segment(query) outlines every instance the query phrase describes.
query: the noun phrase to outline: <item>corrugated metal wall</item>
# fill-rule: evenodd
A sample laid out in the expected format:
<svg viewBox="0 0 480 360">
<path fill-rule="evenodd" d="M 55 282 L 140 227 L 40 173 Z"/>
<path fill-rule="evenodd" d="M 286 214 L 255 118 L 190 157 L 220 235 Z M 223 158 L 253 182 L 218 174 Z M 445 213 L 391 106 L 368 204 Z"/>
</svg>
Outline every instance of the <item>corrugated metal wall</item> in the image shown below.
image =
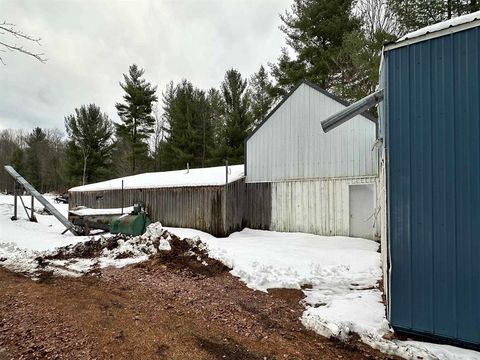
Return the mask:
<svg viewBox="0 0 480 360">
<path fill-rule="evenodd" d="M 139 201 L 145 204 L 152 221 L 160 221 L 164 226 L 195 228 L 209 233 L 215 236 L 225 236 L 242 228 L 245 186 L 244 179 L 228 184 L 226 196 L 225 192 L 225 186 L 207 186 L 168 188 L 136 189 L 128 189 L 123 192 L 123 206 L 130 206 Z M 120 208 L 122 204 L 122 190 L 109 190 L 107 191 L 69 192 L 69 206 L 74 207 L 79 205 L 94 208 Z"/>
<path fill-rule="evenodd" d="M 377 165 L 377 154 L 372 148 L 376 140 L 376 124 L 361 115 L 326 134 L 321 130 L 320 121 L 344 108 L 342 104 L 323 94 L 307 84 L 301 84 L 293 94 L 278 108 L 247 142 L 246 155 L 246 170 L 247 182 L 275 181 L 301 179 L 308 179 L 332 177 L 348 177 L 374 175 L 378 174 Z"/>
<path fill-rule="evenodd" d="M 383 288 L 384 294 L 387 300 L 387 313 L 389 313 L 390 282 L 389 275 L 389 269 L 390 265 L 389 260 L 389 246 L 387 232 L 388 234 L 388 225 L 387 194 L 386 155 L 385 157 L 385 150 L 383 149 L 381 158 L 380 169 L 380 173 L 378 182 L 377 195 L 378 201 L 377 205 L 378 209 L 378 216 L 380 220 L 380 231 L 381 251 L 381 255 L 383 278 Z"/>
<path fill-rule="evenodd" d="M 480 29 L 474 28 L 385 52 L 385 60 L 388 64 L 387 115 L 387 132 L 389 212 L 389 239 L 391 247 L 391 324 L 398 329 L 429 334 L 480 345 L 480 105 Z"/>
<path fill-rule="evenodd" d="M 322 235 L 339 235 L 350 236 L 349 186 L 356 184 L 376 184 L 377 177 L 363 177 L 361 178 L 338 178 L 298 181 L 275 182 L 271 184 L 272 198 L 272 213 L 270 230 L 304 232 Z M 379 232 L 378 221 L 377 228 L 372 230 L 372 239 Z M 372 209 L 372 218 L 374 215 L 374 209 Z"/>
</svg>

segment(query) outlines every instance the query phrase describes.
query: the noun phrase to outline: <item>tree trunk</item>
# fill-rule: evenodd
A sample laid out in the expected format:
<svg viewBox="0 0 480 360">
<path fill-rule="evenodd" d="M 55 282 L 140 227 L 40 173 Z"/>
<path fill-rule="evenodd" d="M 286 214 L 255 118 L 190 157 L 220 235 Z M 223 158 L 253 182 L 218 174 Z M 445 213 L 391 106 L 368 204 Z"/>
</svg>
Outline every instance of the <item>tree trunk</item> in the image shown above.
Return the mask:
<svg viewBox="0 0 480 360">
<path fill-rule="evenodd" d="M 203 141 L 202 158 L 202 168 L 205 167 L 205 162 L 206 150 L 205 127 L 205 116 L 203 116 Z"/>
<path fill-rule="evenodd" d="M 86 181 L 86 174 L 87 160 L 88 156 L 85 151 L 84 149 L 83 151 L 83 172 L 82 185 L 85 185 Z"/>
<path fill-rule="evenodd" d="M 133 119 L 133 128 L 132 147 L 132 175 L 135 174 L 136 167 L 135 154 L 136 136 L 137 130 L 137 126 L 136 119 Z"/>
</svg>

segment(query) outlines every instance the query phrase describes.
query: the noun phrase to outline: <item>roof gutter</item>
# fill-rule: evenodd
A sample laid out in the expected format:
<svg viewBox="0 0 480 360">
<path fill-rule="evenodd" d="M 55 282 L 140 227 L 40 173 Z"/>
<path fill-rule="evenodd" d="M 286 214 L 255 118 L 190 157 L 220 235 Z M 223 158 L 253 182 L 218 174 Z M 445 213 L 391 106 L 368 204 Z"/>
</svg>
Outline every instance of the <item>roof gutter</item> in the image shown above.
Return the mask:
<svg viewBox="0 0 480 360">
<path fill-rule="evenodd" d="M 326 133 L 330 131 L 344 123 L 354 117 L 364 112 L 383 100 L 384 96 L 384 90 L 382 89 L 374 93 L 367 96 L 348 106 L 339 112 L 329 117 L 321 122 L 322 129 Z"/>
</svg>

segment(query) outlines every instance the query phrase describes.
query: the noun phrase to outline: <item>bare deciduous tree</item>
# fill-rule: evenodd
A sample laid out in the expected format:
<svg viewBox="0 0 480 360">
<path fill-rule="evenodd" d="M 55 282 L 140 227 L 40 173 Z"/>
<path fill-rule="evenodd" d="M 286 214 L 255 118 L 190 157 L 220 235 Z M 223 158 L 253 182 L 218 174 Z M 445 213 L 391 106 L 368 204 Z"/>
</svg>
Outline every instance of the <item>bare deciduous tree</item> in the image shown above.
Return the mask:
<svg viewBox="0 0 480 360">
<path fill-rule="evenodd" d="M 164 139 L 164 134 L 165 136 L 164 129 L 165 121 L 163 117 L 162 117 L 160 113 L 157 105 L 155 105 L 153 109 L 153 115 L 155 119 L 155 123 L 154 132 L 151 139 L 153 152 L 157 152 L 161 143 Z"/>
<path fill-rule="evenodd" d="M 357 1 L 354 7 L 354 12 L 362 21 L 365 32 L 370 37 L 377 32 L 384 32 L 390 34 L 399 35 L 400 31 L 400 28 L 397 22 L 388 0 L 357 0 Z"/>
<path fill-rule="evenodd" d="M 40 46 L 40 42 L 41 38 L 32 36 L 27 34 L 16 28 L 17 25 L 3 21 L 0 25 L 0 51 L 3 52 L 9 51 L 12 52 L 19 52 L 32 57 L 43 63 L 44 63 L 48 60 L 44 57 L 44 53 L 35 52 L 25 48 L 23 45 L 15 43 L 18 41 L 24 41 L 31 42 L 35 43 Z M 0 62 L 5 65 L 4 59 L 0 55 Z"/>
<path fill-rule="evenodd" d="M 155 119 L 154 132 L 153 132 L 149 141 L 150 152 L 154 160 L 154 170 L 158 171 L 160 167 L 160 149 L 165 138 L 165 121 L 164 117 L 160 113 L 159 108 L 157 104 L 154 104 L 152 113 Z"/>
</svg>

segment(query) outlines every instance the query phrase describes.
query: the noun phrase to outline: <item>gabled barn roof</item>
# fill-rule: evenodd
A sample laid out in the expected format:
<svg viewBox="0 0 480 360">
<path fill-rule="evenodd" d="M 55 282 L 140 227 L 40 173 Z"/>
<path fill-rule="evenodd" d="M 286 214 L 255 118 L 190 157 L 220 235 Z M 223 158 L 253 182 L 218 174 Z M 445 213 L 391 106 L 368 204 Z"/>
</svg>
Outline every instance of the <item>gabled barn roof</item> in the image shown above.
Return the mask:
<svg viewBox="0 0 480 360">
<path fill-rule="evenodd" d="M 253 131 L 247 138 L 245 141 L 248 141 L 269 119 L 285 102 L 302 84 L 304 84 L 316 90 L 322 94 L 341 104 L 345 106 L 349 106 L 351 104 L 340 97 L 327 91 L 319 86 L 305 79 L 303 79 L 294 86 L 283 98 L 268 114 L 256 127 Z M 360 115 L 376 123 L 378 119 L 366 112 Z M 318 118 L 319 122 L 324 119 Z"/>
</svg>

